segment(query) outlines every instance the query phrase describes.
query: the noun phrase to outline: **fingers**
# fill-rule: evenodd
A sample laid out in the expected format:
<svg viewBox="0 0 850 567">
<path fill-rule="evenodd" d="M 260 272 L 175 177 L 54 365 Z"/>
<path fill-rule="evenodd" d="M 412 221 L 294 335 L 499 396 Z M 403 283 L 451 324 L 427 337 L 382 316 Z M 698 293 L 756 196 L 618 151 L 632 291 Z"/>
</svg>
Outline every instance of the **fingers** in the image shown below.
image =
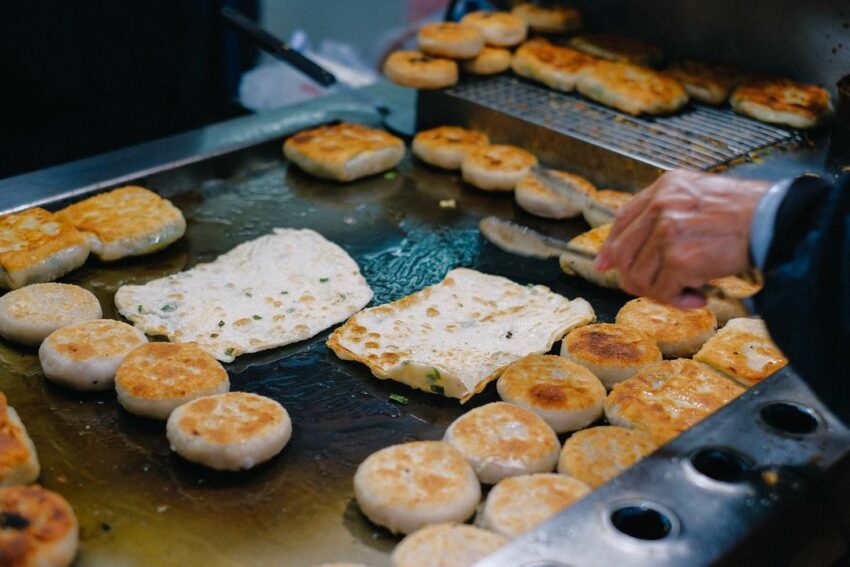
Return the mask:
<svg viewBox="0 0 850 567">
<path fill-rule="evenodd" d="M 700 294 L 686 291 L 674 298 L 672 304 L 677 307 L 684 309 L 693 309 L 703 307 L 707 304 L 706 298 Z"/>
</svg>

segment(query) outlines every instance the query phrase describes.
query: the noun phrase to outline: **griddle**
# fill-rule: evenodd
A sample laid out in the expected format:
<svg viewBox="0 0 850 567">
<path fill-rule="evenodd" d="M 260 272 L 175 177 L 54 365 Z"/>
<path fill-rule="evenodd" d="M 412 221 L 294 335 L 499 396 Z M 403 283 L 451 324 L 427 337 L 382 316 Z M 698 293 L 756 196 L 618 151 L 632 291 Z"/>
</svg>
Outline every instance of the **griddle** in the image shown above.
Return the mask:
<svg viewBox="0 0 850 567">
<path fill-rule="evenodd" d="M 339 360 L 324 346 L 327 332 L 302 343 L 239 358 L 227 366 L 233 388 L 272 396 L 288 409 L 294 421 L 293 439 L 281 455 L 252 471 L 236 474 L 214 472 L 183 461 L 169 450 L 163 424 L 138 418 L 120 410 L 113 393 L 79 394 L 50 384 L 41 375 L 35 351 L 0 342 L 0 387 L 18 410 L 36 443 L 42 463 L 42 484 L 67 496 L 79 516 L 81 528 L 80 566 L 123 565 L 309 565 L 325 561 L 354 561 L 386 566 L 397 538 L 367 522 L 354 503 L 351 479 L 356 466 L 373 451 L 403 441 L 440 438 L 449 423 L 467 409 L 498 399 L 492 386 L 465 405 L 374 378 L 364 366 Z M 627 297 L 562 274 L 556 262 L 519 258 L 498 250 L 478 235 L 478 219 L 493 214 L 566 239 L 586 229 L 580 221 L 557 223 L 534 218 L 517 208 L 510 195 L 487 194 L 466 187 L 455 173 L 444 173 L 407 158 L 394 172 L 346 185 L 313 179 L 285 162 L 279 148 L 284 137 L 301 128 L 341 119 L 374 122 L 375 114 L 331 96 L 308 104 L 224 123 L 157 142 L 0 182 L 0 210 L 11 211 L 38 204 L 54 210 L 89 194 L 130 182 L 146 186 L 173 200 L 189 220 L 186 237 L 159 254 L 106 265 L 93 260 L 62 280 L 89 288 L 100 298 L 107 316 L 118 317 L 111 299 L 118 285 L 143 283 L 212 259 L 241 242 L 263 235 L 275 227 L 313 227 L 354 256 L 375 293 L 374 305 L 394 300 L 440 280 L 448 270 L 463 265 L 525 283 L 542 283 L 569 297 L 589 299 L 601 321 L 610 321 Z M 777 564 L 828 564 L 846 552 L 847 469 L 850 434 L 811 394 L 789 369 L 771 378 L 537 530 L 516 541 L 483 565 L 640 565 Z M 382 84 L 374 90 L 401 110 L 414 108 L 411 94 Z M 407 406 L 392 402 L 390 393 L 409 397 Z M 439 202 L 454 198 L 458 208 L 442 208 Z"/>
</svg>

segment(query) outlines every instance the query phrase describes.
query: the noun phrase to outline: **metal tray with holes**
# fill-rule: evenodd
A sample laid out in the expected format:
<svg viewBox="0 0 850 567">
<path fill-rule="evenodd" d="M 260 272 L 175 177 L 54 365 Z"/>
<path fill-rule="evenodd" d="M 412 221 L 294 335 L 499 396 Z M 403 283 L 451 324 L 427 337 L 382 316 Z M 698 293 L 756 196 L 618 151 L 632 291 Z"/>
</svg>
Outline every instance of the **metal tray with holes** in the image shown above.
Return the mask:
<svg viewBox="0 0 850 567">
<path fill-rule="evenodd" d="M 233 389 L 267 394 L 287 406 L 295 424 L 292 441 L 278 458 L 245 474 L 215 473 L 180 460 L 169 449 L 162 425 L 123 413 L 111 393 L 83 395 L 52 386 L 41 375 L 36 353 L 0 341 L 0 387 L 21 415 L 37 446 L 43 467 L 40 483 L 67 496 L 81 520 L 81 552 L 77 566 L 233 565 L 306 567 L 325 561 L 354 561 L 385 567 L 397 538 L 367 522 L 354 503 L 351 479 L 356 466 L 372 451 L 403 441 L 440 438 L 449 423 L 467 409 L 497 399 L 492 387 L 465 405 L 374 378 L 362 365 L 338 360 L 324 345 L 327 332 L 302 343 L 239 358 L 227 366 Z M 209 260 L 237 244 L 281 226 L 315 228 L 354 256 L 375 292 L 374 304 L 391 301 L 440 280 L 449 268 L 467 266 L 515 280 L 545 284 L 564 295 L 589 299 L 601 321 L 611 321 L 626 296 L 563 275 L 555 262 L 520 258 L 501 252 L 478 236 L 477 221 L 492 213 L 565 239 L 585 229 L 581 222 L 554 223 L 529 216 L 517 208 L 509 196 L 478 192 L 463 185 L 457 175 L 437 171 L 407 158 L 394 173 L 343 186 L 310 178 L 285 162 L 279 149 L 282 138 L 300 128 L 339 119 L 374 122 L 375 116 L 330 97 L 309 104 L 233 121 L 130 149 L 0 182 L 0 210 L 9 211 L 37 203 L 53 210 L 95 191 L 130 182 L 147 186 L 173 200 L 188 218 L 188 231 L 182 240 L 156 255 L 107 264 L 92 261 L 63 280 L 90 288 L 101 300 L 106 316 L 117 316 L 111 298 L 120 284 L 144 282 Z M 838 510 L 847 510 L 849 434 L 788 370 L 764 383 L 536 531 L 516 541 L 482 565 L 589 565 L 828 564 L 848 550 Z M 375 89 L 402 111 L 412 109 L 412 99 L 383 84 Z M 388 396 L 394 392 L 409 397 L 408 405 L 395 405 Z M 440 202 L 454 199 L 457 208 L 441 208 Z"/>
</svg>

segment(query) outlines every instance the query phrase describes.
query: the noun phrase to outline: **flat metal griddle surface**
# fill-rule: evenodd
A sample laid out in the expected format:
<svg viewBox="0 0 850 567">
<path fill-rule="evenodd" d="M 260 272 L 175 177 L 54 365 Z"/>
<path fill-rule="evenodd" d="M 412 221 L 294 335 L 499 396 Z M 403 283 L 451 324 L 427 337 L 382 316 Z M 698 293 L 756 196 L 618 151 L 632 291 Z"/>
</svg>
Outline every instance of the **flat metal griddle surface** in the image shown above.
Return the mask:
<svg viewBox="0 0 850 567">
<path fill-rule="evenodd" d="M 440 438 L 446 426 L 467 408 L 497 399 L 492 386 L 462 409 L 458 402 L 415 391 L 394 382 L 377 380 L 360 364 L 340 361 L 325 346 L 326 332 L 309 341 L 240 358 L 227 366 L 233 388 L 271 396 L 286 406 L 294 422 L 294 437 L 280 456 L 252 471 L 238 474 L 216 473 L 181 460 L 170 451 L 162 423 L 137 418 L 120 409 L 113 393 L 81 394 L 52 385 L 42 377 L 36 352 L 0 342 L 0 387 L 20 414 L 37 446 L 42 466 L 41 483 L 67 497 L 79 516 L 81 528 L 80 566 L 122 565 L 307 565 L 335 559 L 385 565 L 396 538 L 368 523 L 353 502 L 352 475 L 358 463 L 373 451 L 398 442 Z M 565 238 L 586 229 L 581 222 L 555 223 L 532 218 L 515 207 L 511 195 L 488 194 L 463 186 L 456 174 L 443 173 L 406 159 L 395 174 L 378 176 L 347 185 L 315 180 L 283 162 L 278 141 L 136 180 L 172 199 L 189 220 L 186 237 L 159 254 L 106 265 L 93 260 L 62 280 L 91 289 L 102 302 L 106 316 L 118 317 L 111 299 L 119 285 L 143 283 L 214 258 L 240 243 L 267 233 L 276 227 L 311 227 L 347 250 L 357 261 L 375 293 L 373 305 L 391 301 L 439 281 L 449 269 L 463 265 L 523 282 L 542 283 L 571 298 L 582 295 L 592 303 L 601 321 L 611 321 L 624 296 L 563 275 L 555 262 L 519 258 L 496 249 L 478 235 L 477 222 L 482 215 L 497 214 Z M 392 392 L 408 396 L 410 404 L 402 407 L 387 399 Z M 440 208 L 439 200 L 456 199 L 457 209 Z M 55 209 L 65 204 L 58 201 L 47 206 Z"/>
</svg>

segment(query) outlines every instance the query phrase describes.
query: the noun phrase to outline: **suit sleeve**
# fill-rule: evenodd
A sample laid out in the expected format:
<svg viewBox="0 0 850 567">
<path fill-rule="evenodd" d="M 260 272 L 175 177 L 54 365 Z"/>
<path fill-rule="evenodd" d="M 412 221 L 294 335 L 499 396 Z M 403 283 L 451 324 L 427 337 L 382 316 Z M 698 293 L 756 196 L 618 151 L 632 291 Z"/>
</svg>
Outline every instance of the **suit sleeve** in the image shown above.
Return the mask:
<svg viewBox="0 0 850 567">
<path fill-rule="evenodd" d="M 788 357 L 791 365 L 827 406 L 846 422 L 850 424 L 850 176 L 845 176 L 832 184 L 816 177 L 804 176 L 791 182 L 772 220 L 772 238 L 761 267 L 765 277 L 765 288 L 754 298 L 757 311 L 764 319 L 774 340 Z M 754 234 L 759 221 L 758 212 L 754 222 Z"/>
</svg>

